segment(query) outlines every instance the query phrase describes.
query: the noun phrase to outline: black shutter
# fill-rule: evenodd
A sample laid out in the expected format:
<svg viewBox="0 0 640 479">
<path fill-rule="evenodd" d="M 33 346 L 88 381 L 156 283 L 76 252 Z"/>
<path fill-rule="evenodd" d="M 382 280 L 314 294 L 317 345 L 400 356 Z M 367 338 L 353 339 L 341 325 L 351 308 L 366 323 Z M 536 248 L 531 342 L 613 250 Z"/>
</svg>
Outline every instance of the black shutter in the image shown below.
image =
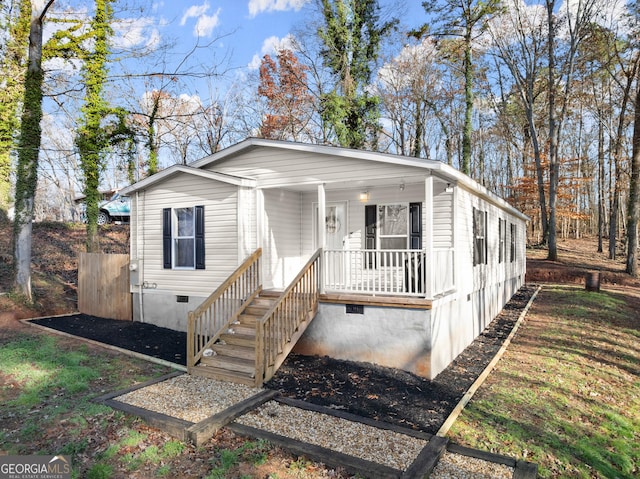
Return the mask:
<svg viewBox="0 0 640 479">
<path fill-rule="evenodd" d="M 171 224 L 172 212 L 171 208 L 164 208 L 163 211 L 163 269 L 172 269 L 172 228 Z"/>
<path fill-rule="evenodd" d="M 483 264 L 488 264 L 488 214 L 485 210 L 484 215 L 484 233 L 483 231 L 484 237 L 484 253 Z"/>
<path fill-rule="evenodd" d="M 204 230 L 204 206 L 195 206 L 195 213 L 195 265 L 196 269 L 205 269 L 205 253 Z"/>
<path fill-rule="evenodd" d="M 415 249 L 419 250 L 422 249 L 422 203 L 418 202 L 419 203 L 410 203 L 409 207 L 410 239 L 410 249 Z"/>
<path fill-rule="evenodd" d="M 377 217 L 377 205 L 365 205 L 365 249 L 367 250 L 376 248 L 376 239 Z M 366 267 L 371 268 L 375 267 L 375 253 L 365 253 L 367 257 L 365 263 Z"/>
<path fill-rule="evenodd" d="M 478 214 L 478 210 L 474 207 L 472 216 L 473 222 L 473 266 L 479 265 L 479 257 L 480 253 L 479 246 L 479 241 L 478 237 L 479 233 L 478 217 L 477 219 Z"/>
</svg>

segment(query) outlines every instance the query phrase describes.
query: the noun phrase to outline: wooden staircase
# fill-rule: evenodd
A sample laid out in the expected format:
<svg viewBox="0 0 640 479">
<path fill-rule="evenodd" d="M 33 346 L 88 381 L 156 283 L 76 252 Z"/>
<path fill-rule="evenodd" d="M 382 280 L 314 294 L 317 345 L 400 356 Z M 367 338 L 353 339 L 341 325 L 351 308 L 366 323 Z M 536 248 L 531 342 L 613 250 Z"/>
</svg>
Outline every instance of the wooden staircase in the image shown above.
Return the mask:
<svg viewBox="0 0 640 479">
<path fill-rule="evenodd" d="M 316 251 L 285 290 L 281 292 L 267 292 L 263 290 L 260 275 L 260 261 L 262 252 L 259 248 L 237 268 L 195 311 L 189 312 L 187 338 L 187 369 L 189 373 L 214 379 L 240 383 L 259 387 L 273 376 L 291 351 L 317 313 L 319 295 L 321 250 Z"/>
<path fill-rule="evenodd" d="M 255 382 L 256 364 L 256 323 L 274 306 L 280 293 L 263 291 L 244 310 L 226 331 L 222 332 L 217 342 L 210 347 L 211 355 L 205 353 L 199 363 L 193 370 L 192 374 L 219 380 L 234 382 L 253 386 Z"/>
</svg>

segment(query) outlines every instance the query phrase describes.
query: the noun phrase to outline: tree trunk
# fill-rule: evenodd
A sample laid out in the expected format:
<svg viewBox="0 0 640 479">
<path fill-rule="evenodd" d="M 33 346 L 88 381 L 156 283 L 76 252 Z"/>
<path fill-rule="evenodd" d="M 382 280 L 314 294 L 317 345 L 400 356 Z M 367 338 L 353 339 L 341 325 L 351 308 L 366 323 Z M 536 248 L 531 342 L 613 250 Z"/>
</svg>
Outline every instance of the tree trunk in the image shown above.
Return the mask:
<svg viewBox="0 0 640 479">
<path fill-rule="evenodd" d="M 467 175 L 470 175 L 470 167 L 472 151 L 471 139 L 472 135 L 472 126 L 473 104 L 474 99 L 473 94 L 473 70 L 471 44 L 471 27 L 468 25 L 468 31 L 465 37 L 464 67 L 465 83 L 465 115 L 463 131 L 461 171 Z"/>
<path fill-rule="evenodd" d="M 627 247 L 626 272 L 633 276 L 637 275 L 637 261 L 636 256 L 638 248 L 638 223 L 640 219 L 640 87 L 637 87 L 634 118 L 633 151 L 631 165 L 631 172 L 628 211 L 627 234 Z"/>
<path fill-rule="evenodd" d="M 604 223 L 605 212 L 604 209 L 604 195 L 605 173 L 604 127 L 604 123 L 602 120 L 602 114 L 600 115 L 601 121 L 598 122 L 598 202 L 598 247 L 597 252 L 602 253 L 603 249 Z"/>
<path fill-rule="evenodd" d="M 41 141 L 42 96 L 42 87 L 44 74 L 42 68 L 43 20 L 49 7 L 53 4 L 54 0 L 50 0 L 40 9 L 33 5 L 29 37 L 28 66 L 25 82 L 24 102 L 21 122 L 16 180 L 15 207 L 15 216 L 13 237 L 14 247 L 15 287 L 18 292 L 23 294 L 32 302 L 31 277 L 32 226 L 35 196 L 37 185 L 39 152 Z"/>
<path fill-rule="evenodd" d="M 553 261 L 557 260 L 556 214 L 557 187 L 558 183 L 559 166 L 558 161 L 555 101 L 555 89 L 556 85 L 555 78 L 555 32 L 554 11 L 555 1 L 551 1 L 547 0 L 548 32 L 548 107 L 549 117 L 548 121 L 549 131 L 549 214 L 548 237 L 548 259 Z"/>
</svg>

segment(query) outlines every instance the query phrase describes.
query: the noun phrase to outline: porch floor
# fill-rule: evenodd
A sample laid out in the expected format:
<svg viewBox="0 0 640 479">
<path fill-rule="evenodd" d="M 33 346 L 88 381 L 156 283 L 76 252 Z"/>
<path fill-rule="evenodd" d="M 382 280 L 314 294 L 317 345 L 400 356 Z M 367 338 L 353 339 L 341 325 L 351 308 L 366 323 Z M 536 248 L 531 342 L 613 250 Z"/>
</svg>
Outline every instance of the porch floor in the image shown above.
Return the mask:
<svg viewBox="0 0 640 479">
<path fill-rule="evenodd" d="M 336 293 L 326 293 L 319 296 L 320 302 L 330 303 L 349 304 L 377 306 L 384 307 L 399 307 L 404 308 L 430 310 L 432 307 L 432 300 L 423 298 L 400 296 L 374 295 L 360 294 Z"/>
</svg>

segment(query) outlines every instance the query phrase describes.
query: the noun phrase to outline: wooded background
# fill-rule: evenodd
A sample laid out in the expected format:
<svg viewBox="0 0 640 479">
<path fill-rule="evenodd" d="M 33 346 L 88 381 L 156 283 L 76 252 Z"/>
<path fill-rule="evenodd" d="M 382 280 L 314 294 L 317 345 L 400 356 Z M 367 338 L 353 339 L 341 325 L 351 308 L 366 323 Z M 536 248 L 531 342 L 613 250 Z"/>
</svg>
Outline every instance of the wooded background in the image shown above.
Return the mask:
<svg viewBox="0 0 640 479">
<path fill-rule="evenodd" d="M 149 6 L 146 0 L 93 0 L 91 9 L 73 0 L 1 0 L 0 83 L 0 209 L 8 210 L 15 202 L 17 219 L 74 220 L 75 198 L 82 193 L 88 199 L 89 229 L 93 226 L 99 189 L 116 189 L 176 163 L 186 164 L 250 136 L 373 150 L 445 162 L 464 172 L 529 215 L 528 242 L 548 244 L 550 259 L 557 257 L 556 240 L 563 237 L 597 236 L 599 249 L 608 250 L 610 257 L 635 251 L 638 154 L 634 155 L 634 136 L 640 55 L 636 6 L 613 0 L 533 0 L 440 0 L 425 3 L 422 27 L 410 29 L 403 24 L 401 3 L 347 0 L 315 0 L 308 2 L 306 21 L 275 55 L 264 55 L 259 70 L 239 75 L 231 57 L 204 63 L 191 61 L 199 49 L 213 50 L 223 38 L 215 38 L 207 45 L 197 45 L 177 63 L 166 62 L 172 52 L 170 43 L 125 50 L 115 39 L 125 24 Z M 37 23 L 51 27 L 42 44 L 42 95 L 41 144 L 34 144 L 24 120 L 34 117 L 29 112 L 30 35 Z M 36 166 L 35 194 L 32 204 L 22 201 L 20 185 L 28 170 L 21 166 L 20 154 L 35 148 L 38 153 L 27 165 Z M 100 250 L 96 241 L 88 250 Z"/>
</svg>

